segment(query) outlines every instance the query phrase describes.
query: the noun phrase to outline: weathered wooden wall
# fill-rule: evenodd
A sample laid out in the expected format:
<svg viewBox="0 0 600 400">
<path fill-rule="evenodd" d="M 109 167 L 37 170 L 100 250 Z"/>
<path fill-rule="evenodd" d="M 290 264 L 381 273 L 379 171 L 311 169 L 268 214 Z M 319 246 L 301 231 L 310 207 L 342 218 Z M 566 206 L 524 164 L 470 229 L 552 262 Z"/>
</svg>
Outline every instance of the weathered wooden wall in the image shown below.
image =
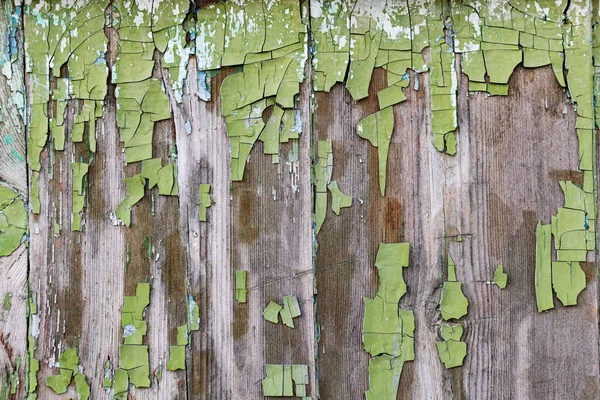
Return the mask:
<svg viewBox="0 0 600 400">
<path fill-rule="evenodd" d="M 368 356 L 362 347 L 363 297 L 374 297 L 379 284 L 374 263 L 379 243 L 411 242 L 410 265 L 405 274 L 408 290 L 400 305 L 415 311 L 415 361 L 404 364 L 398 398 L 406 399 L 600 399 L 597 264 L 591 257 L 584 265 L 587 285 L 575 307 L 557 306 L 551 313 L 537 313 L 534 284 L 536 221 L 549 221 L 563 201 L 558 180 L 580 181 L 575 112 L 549 67 L 514 70 L 507 97 L 470 93 L 466 76 L 458 72 L 458 153 L 452 157 L 438 152 L 432 144 L 428 74 L 412 74 L 406 101 L 394 106 L 395 126 L 388 160 L 386 197 L 379 196 L 377 149 L 356 135 L 357 121 L 379 110 L 376 93 L 387 86 L 385 72 L 375 69 L 367 98 L 356 103 L 341 83 L 327 93 L 311 91 L 312 66 L 307 62 L 307 80 L 302 85 L 298 105 L 303 121 L 303 132 L 297 144 L 284 144 L 278 165 L 262 151 L 262 142 L 255 144 L 242 182 L 230 182 L 229 147 L 219 96 L 221 81 L 234 70 L 225 69 L 212 80 L 212 101 L 200 101 L 196 78 L 187 80 L 183 102 L 176 103 L 167 83 L 173 119 L 156 123 L 153 143 L 155 156 L 171 159 L 170 145 L 176 146 L 179 196 L 159 196 L 156 188 L 132 209 L 132 227 L 114 226 L 113 212 L 125 195 L 124 178 L 140 171 L 137 164 L 123 166 L 122 144 L 117 129 L 115 87 L 110 84 L 103 117 L 97 121 L 98 150 L 89 173 L 83 232 L 70 232 L 71 161 L 82 155 L 83 145 L 69 144 L 64 152 L 43 151 L 39 182 L 41 214 L 30 214 L 28 239 L 10 257 L 0 257 L 0 297 L 13 293 L 11 311 L 0 310 L 0 363 L 9 375 L 20 356 L 19 386 L 14 398 L 24 398 L 27 336 L 26 281 L 37 297 L 41 325 L 34 356 L 40 360 L 37 395 L 42 399 L 59 398 L 43 382 L 58 370 L 49 366 L 66 348 L 76 347 L 94 399 L 111 398 L 103 383 L 105 362 L 117 367 L 122 334 L 120 310 L 125 296 L 134 295 L 137 282 L 151 282 L 151 301 L 147 313 L 152 388 L 131 390 L 130 398 L 261 399 L 265 364 L 309 364 L 309 395 L 326 399 L 361 399 L 368 386 Z M 471 309 L 464 321 L 468 351 L 464 366 L 446 371 L 435 349 L 441 321 L 438 305 L 450 250 Z M 0 77 L 1 115 L 0 180 L 27 197 L 28 180 L 25 162 L 12 152 L 25 156 L 25 128 L 8 99 L 12 94 L 6 78 Z M 313 166 L 317 140 L 333 140 L 333 178 L 355 203 L 336 216 L 329 207 L 320 235 L 313 237 Z M 200 306 L 200 330 L 191 334 L 186 371 L 156 373 L 167 362 L 170 344 L 175 344 L 176 327 L 186 322 L 188 294 L 193 295 Z M 266 322 L 261 313 L 268 303 L 296 294 L 303 312 L 294 329 Z M 234 298 L 234 270 L 248 270 L 248 304 L 238 304 Z M 198 222 L 199 183 L 212 183 L 208 222 Z M 491 284 L 496 266 L 503 264 L 510 280 L 505 291 Z M 116 60 L 117 34 L 107 27 L 109 66 Z M 0 32 L 10 24 L 11 3 L 2 3 Z M 297 177 L 290 174 L 289 155 L 298 145 Z M 55 215 L 62 215 L 63 230 L 56 236 L 53 229 Z M 21 58 L 12 71 L 20 78 L 25 75 Z M 153 75 L 169 83 L 166 71 L 157 67 Z M 156 250 L 148 257 L 146 241 L 149 236 Z M 197 63 L 192 56 L 188 68 L 193 78 Z M 72 387 L 67 398 L 77 398 Z M 69 104 L 71 119 L 76 105 Z M 297 178 L 298 192 L 291 186 Z"/>
</svg>

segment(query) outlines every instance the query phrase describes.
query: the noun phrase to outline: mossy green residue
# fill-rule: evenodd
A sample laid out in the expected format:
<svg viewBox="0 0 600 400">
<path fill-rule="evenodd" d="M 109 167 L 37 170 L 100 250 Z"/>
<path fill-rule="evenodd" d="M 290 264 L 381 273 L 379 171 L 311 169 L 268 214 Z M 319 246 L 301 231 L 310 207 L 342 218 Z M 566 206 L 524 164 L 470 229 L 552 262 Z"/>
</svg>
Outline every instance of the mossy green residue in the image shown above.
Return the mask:
<svg viewBox="0 0 600 400">
<path fill-rule="evenodd" d="M 10 311 L 12 306 L 12 296 L 13 296 L 12 292 L 7 292 L 4 297 L 3 304 L 3 309 L 6 311 Z"/>
</svg>

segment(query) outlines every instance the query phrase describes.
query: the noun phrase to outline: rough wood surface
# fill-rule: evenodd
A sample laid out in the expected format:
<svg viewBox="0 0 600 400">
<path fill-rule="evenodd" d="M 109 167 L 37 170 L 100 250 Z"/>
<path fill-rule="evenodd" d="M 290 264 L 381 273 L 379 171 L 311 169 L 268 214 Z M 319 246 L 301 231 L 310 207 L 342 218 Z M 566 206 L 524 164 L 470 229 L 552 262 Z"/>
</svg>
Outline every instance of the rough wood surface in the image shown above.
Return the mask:
<svg viewBox="0 0 600 400">
<path fill-rule="evenodd" d="M 254 146 L 242 182 L 230 183 L 229 144 L 221 111 L 220 85 L 233 68 L 223 70 L 211 80 L 212 101 L 199 100 L 195 57 L 190 58 L 182 103 L 175 102 L 166 70 L 158 66 L 153 75 L 163 80 L 170 99 L 172 119 L 155 123 L 153 155 L 177 163 L 179 196 L 160 196 L 154 188 L 132 210 L 132 227 L 114 225 L 114 211 L 125 194 L 124 178 L 139 172 L 139 163 L 125 166 L 117 125 L 115 86 L 110 84 L 103 117 L 96 122 L 98 150 L 90 167 L 82 232 L 71 232 L 71 162 L 87 155 L 85 147 L 69 140 L 77 103 L 68 103 L 66 151 L 43 150 L 39 181 L 41 214 L 30 214 L 28 248 L 24 242 L 10 257 L 0 257 L 0 299 L 12 292 L 12 308 L 0 311 L 0 370 L 12 373 L 20 356 L 19 387 L 13 398 L 25 398 L 26 318 L 27 281 L 37 297 L 41 324 L 34 357 L 40 360 L 38 399 L 77 398 L 72 386 L 65 397 L 57 396 L 44 382 L 59 370 L 52 365 L 66 348 L 76 347 L 94 399 L 112 398 L 103 385 L 105 362 L 117 368 L 122 334 L 120 310 L 125 296 L 134 295 L 138 282 L 151 283 L 150 305 L 146 311 L 152 387 L 130 391 L 131 398 L 190 399 L 262 399 L 261 381 L 265 376 L 265 363 L 309 365 L 309 396 L 325 399 L 361 399 L 368 387 L 368 356 L 361 344 L 365 297 L 374 297 L 379 283 L 374 263 L 379 243 L 411 242 L 410 264 L 404 275 L 409 290 L 399 305 L 416 313 L 415 360 L 403 365 L 398 399 L 563 399 L 600 397 L 597 259 L 582 263 L 587 285 L 575 307 L 564 308 L 557 300 L 553 312 L 537 313 L 535 298 L 535 226 L 539 220 L 548 222 L 564 202 L 558 180 L 580 182 L 575 113 L 550 67 L 514 70 L 508 97 L 470 94 L 466 76 L 458 72 L 458 153 L 452 157 L 438 152 L 432 144 L 428 73 L 412 74 L 406 101 L 394 106 L 395 126 L 388 159 L 386 197 L 379 196 L 377 149 L 356 134 L 357 121 L 379 110 L 376 93 L 387 86 L 384 70 L 374 70 L 367 99 L 355 102 L 340 83 L 328 93 L 311 91 L 311 63 L 298 100 L 303 129 L 300 140 L 282 145 L 279 164 L 274 164 L 260 141 Z M 450 251 L 471 307 L 463 323 L 468 351 L 463 367 L 445 370 L 435 348 L 441 322 L 438 306 Z M 313 175 L 318 139 L 333 141 L 333 176 L 343 192 L 354 197 L 354 204 L 336 216 L 329 206 L 320 234 L 313 236 Z M 27 198 L 28 180 L 25 163 L 14 154 L 25 155 L 25 127 L 12 103 L 1 99 L 0 179 Z M 165 371 L 170 346 L 176 343 L 176 327 L 186 324 L 190 294 L 200 307 L 200 331 L 191 332 L 186 354 L 186 371 Z M 262 313 L 270 300 L 282 303 L 283 295 L 297 295 L 302 312 L 293 329 L 265 321 Z M 212 203 L 206 223 L 198 221 L 200 183 L 210 183 Z M 248 303 L 235 302 L 235 270 L 248 270 Z M 508 287 L 502 291 L 490 282 L 499 263 L 508 274 Z M 116 60 L 117 32 L 108 28 L 109 48 L 106 58 L 110 66 Z M 21 59 L 13 65 L 13 75 L 30 85 Z M 6 31 L 12 6 L 2 5 L 0 31 Z M 0 76 L 0 97 L 8 99 L 12 93 L 4 76 Z M 54 235 L 54 222 L 61 223 L 61 235 Z M 155 250 L 148 254 L 149 239 Z M 297 150 L 298 162 L 290 161 Z"/>
</svg>

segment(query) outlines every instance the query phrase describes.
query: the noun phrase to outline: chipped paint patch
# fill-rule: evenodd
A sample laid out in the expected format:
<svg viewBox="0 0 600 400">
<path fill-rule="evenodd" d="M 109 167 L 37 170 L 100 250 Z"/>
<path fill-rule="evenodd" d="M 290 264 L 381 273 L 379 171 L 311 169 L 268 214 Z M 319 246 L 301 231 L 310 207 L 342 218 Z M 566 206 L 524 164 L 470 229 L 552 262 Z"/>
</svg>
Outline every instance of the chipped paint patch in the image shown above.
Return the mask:
<svg viewBox="0 0 600 400">
<path fill-rule="evenodd" d="M 369 388 L 365 393 L 366 399 L 376 400 L 395 399 L 404 362 L 414 360 L 414 333 L 415 325 L 413 312 L 399 308 L 399 302 L 406 292 L 407 288 L 403 277 L 403 270 L 409 266 L 410 243 L 399 243 L 387 244 L 381 243 L 376 258 L 375 264 L 377 268 L 379 277 L 379 288 L 375 299 L 365 298 L 362 340 L 365 351 L 371 355 L 368 368 L 369 376 Z"/>
</svg>

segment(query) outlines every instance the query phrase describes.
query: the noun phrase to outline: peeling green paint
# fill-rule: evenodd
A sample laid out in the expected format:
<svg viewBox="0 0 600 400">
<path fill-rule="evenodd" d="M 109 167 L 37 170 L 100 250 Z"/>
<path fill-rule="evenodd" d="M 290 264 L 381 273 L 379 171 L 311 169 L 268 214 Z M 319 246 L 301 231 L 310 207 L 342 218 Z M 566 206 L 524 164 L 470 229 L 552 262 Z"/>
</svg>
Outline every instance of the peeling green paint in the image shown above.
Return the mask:
<svg viewBox="0 0 600 400">
<path fill-rule="evenodd" d="M 467 352 L 467 343 L 460 341 L 463 334 L 463 327 L 460 325 L 441 324 L 441 334 L 443 341 L 436 342 L 437 351 L 440 358 L 446 369 L 457 367 L 462 365 Z"/>
<path fill-rule="evenodd" d="M 174 346 L 170 346 L 170 357 L 168 361 L 166 366 L 167 370 L 173 371 L 178 370 L 185 370 L 185 345 L 178 345 Z"/>
<path fill-rule="evenodd" d="M 9 255 L 18 248 L 24 236 L 26 235 L 28 227 L 28 218 L 24 202 L 15 191 L 7 187 L 0 185 L 0 256 L 5 256 Z"/>
<path fill-rule="evenodd" d="M 379 185 L 382 198 L 385 194 L 386 182 L 386 169 L 390 143 L 394 126 L 393 108 L 389 107 L 369 116 L 359 122 L 357 128 L 357 133 L 361 138 L 369 140 L 372 145 L 378 149 L 379 173 Z"/>
<path fill-rule="evenodd" d="M 280 311 L 281 319 L 283 324 L 291 328 L 294 328 L 293 318 L 299 317 L 301 314 L 300 308 L 297 297 L 294 295 L 289 295 L 283 297 L 283 307 Z"/>
<path fill-rule="evenodd" d="M 56 366 L 60 368 L 60 372 L 59 375 L 51 375 L 46 380 L 46 385 L 52 389 L 57 394 L 62 394 L 66 392 L 73 379 L 75 384 L 79 399 L 86 400 L 90 397 L 90 387 L 79 365 L 79 357 L 75 348 L 68 348 L 60 355 L 59 362 Z"/>
<path fill-rule="evenodd" d="M 552 262 L 552 284 L 558 298 L 564 306 L 572 306 L 577 304 L 577 298 L 579 294 L 586 286 L 586 282 L 585 275 L 579 263 L 580 262 L 562 262 Z"/>
<path fill-rule="evenodd" d="M 500 289 L 504 289 L 506 287 L 507 283 L 507 275 L 504 271 L 502 265 L 498 265 L 497 269 L 495 270 L 494 277 L 494 282 Z"/>
<path fill-rule="evenodd" d="M 210 195 L 211 185 L 209 184 L 200 184 L 199 189 L 199 219 L 202 223 L 207 221 L 207 209 L 210 208 L 212 203 Z"/>
<path fill-rule="evenodd" d="M 535 281 L 536 296 L 538 312 L 540 312 L 554 308 L 552 292 L 551 247 L 551 226 L 542 224 L 538 221 L 536 233 L 536 258 Z"/>
<path fill-rule="evenodd" d="M 28 322 L 28 326 L 26 368 L 25 374 L 26 380 L 26 398 L 29 400 L 35 400 L 37 396 L 36 392 L 38 383 L 37 379 L 37 375 L 40 366 L 39 361 L 35 357 L 35 349 L 37 336 L 39 335 L 39 321 L 37 299 L 34 293 L 30 291 L 30 284 L 27 280 L 26 287 L 27 296 L 26 307 L 26 315 Z"/>
<path fill-rule="evenodd" d="M 332 209 L 336 215 L 339 215 L 341 208 L 351 207 L 353 202 L 353 198 L 352 197 L 341 192 L 338 185 L 337 181 L 332 181 L 327 187 L 331 193 L 332 197 L 332 203 L 331 205 Z"/>
<path fill-rule="evenodd" d="M 403 269 L 409 267 L 409 257 L 410 247 L 409 243 L 401 243 L 387 244 L 381 243 L 376 258 L 375 264 L 378 270 L 379 278 L 379 288 L 375 299 L 364 298 L 365 307 L 362 339 L 365 351 L 371 355 L 369 366 L 369 388 L 365 394 L 367 399 L 396 399 L 399 381 L 404 362 L 414 360 L 414 334 L 415 324 L 413 312 L 405 310 L 399 308 L 399 302 L 406 292 L 407 288 L 403 278 Z"/>
<path fill-rule="evenodd" d="M 237 270 L 235 273 L 235 300 L 241 303 L 246 303 L 247 299 L 247 292 L 248 292 L 246 283 L 247 277 L 247 270 Z"/>
<path fill-rule="evenodd" d="M 263 312 L 264 319 L 275 324 L 278 324 L 279 320 L 279 314 L 283 307 L 275 302 L 271 301 L 268 305 Z"/>
<path fill-rule="evenodd" d="M 150 387 L 150 375 L 148 346 L 143 344 L 143 339 L 147 332 L 147 323 L 144 319 L 144 314 L 145 310 L 150 303 L 150 284 L 146 283 L 137 283 L 136 296 L 125 296 L 123 306 L 121 310 L 121 325 L 123 329 L 124 344 L 119 347 L 119 367 L 115 373 L 113 384 L 114 393 L 116 398 L 126 398 L 129 383 L 139 388 Z"/>
<path fill-rule="evenodd" d="M 308 366 L 301 364 L 286 365 L 276 364 L 266 364 L 266 378 L 261 382 L 264 396 L 282 397 L 284 396 L 289 397 L 293 396 L 306 398 L 306 387 L 309 383 L 308 372 Z"/>
<path fill-rule="evenodd" d="M 459 319 L 467 314 L 469 303 L 462 290 L 462 283 L 457 281 L 455 267 L 454 263 L 451 258 L 450 254 L 448 254 L 448 276 L 447 281 L 444 281 L 440 303 L 440 309 L 443 319 L 447 321 L 453 319 Z"/>
</svg>

